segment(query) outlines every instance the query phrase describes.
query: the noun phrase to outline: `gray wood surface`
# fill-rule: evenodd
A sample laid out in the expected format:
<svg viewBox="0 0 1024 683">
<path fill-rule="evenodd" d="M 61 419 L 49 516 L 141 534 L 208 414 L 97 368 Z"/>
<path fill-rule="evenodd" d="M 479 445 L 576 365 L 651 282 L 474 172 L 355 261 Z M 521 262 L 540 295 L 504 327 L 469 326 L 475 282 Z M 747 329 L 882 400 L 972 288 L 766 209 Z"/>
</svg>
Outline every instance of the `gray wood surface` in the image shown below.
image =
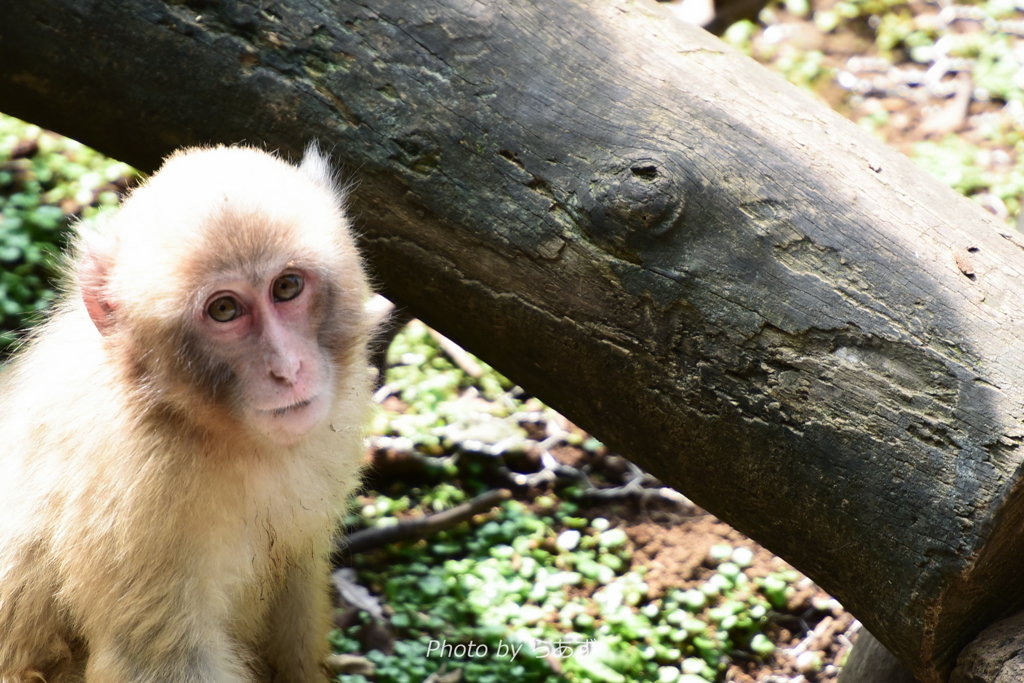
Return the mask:
<svg viewBox="0 0 1024 683">
<path fill-rule="evenodd" d="M 1024 680 L 1024 613 L 1018 613 L 987 628 L 963 650 L 951 675 L 950 683 L 1018 683 Z"/>
<path fill-rule="evenodd" d="M 911 672 L 875 638 L 865 628 L 861 630 L 838 676 L 837 683 L 918 683 Z"/>
</svg>

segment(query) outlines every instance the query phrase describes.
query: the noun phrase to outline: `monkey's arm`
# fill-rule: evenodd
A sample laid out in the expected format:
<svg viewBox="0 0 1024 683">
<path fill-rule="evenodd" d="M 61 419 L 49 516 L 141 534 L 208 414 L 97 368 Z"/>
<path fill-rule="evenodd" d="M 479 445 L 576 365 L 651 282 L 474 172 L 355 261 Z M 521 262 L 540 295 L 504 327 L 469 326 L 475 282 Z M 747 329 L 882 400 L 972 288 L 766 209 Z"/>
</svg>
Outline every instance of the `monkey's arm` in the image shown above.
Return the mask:
<svg viewBox="0 0 1024 683">
<path fill-rule="evenodd" d="M 267 659 L 274 671 L 273 683 L 322 683 L 326 680 L 321 664 L 328 653 L 328 642 L 326 636 L 330 629 L 329 566 L 327 560 L 323 558 L 308 562 L 307 566 L 293 565 L 289 571 L 282 592 L 278 597 L 269 619 L 270 629 L 267 654 Z"/>
<path fill-rule="evenodd" d="M 249 663 L 255 660 L 255 651 L 237 635 L 232 616 L 231 575 L 214 571 L 214 565 L 192 552 L 191 539 L 175 540 L 164 532 L 168 527 L 154 530 L 149 538 L 124 540 L 111 534 L 95 543 L 87 536 L 81 553 L 74 558 L 90 564 L 91 574 L 83 570 L 72 573 L 61 592 L 61 601 L 70 606 L 78 624 L 76 629 L 89 646 L 85 683 L 252 683 L 256 677 Z M 119 545 L 121 552 L 119 558 L 113 551 Z M 169 516 L 181 519 L 171 508 Z M 72 577 L 86 576 L 84 581 Z"/>
<path fill-rule="evenodd" d="M 90 641 L 90 652 L 85 674 L 86 683 L 243 683 L 254 682 L 253 673 L 242 663 L 251 659 L 238 645 L 231 642 L 222 631 L 210 631 L 204 624 L 196 623 L 197 628 L 190 637 L 166 642 L 162 633 L 111 632 L 104 637 Z"/>
</svg>

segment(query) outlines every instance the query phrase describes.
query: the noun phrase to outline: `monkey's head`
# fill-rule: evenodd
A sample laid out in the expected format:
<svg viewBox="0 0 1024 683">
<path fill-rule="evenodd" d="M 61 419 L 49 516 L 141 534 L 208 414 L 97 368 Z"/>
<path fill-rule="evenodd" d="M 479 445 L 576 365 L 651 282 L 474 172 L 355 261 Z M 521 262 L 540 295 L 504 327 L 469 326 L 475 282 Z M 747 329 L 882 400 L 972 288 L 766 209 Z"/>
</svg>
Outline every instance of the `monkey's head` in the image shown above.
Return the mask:
<svg viewBox="0 0 1024 683">
<path fill-rule="evenodd" d="M 145 406 L 165 408 L 192 424 L 209 430 L 240 429 L 290 446 L 322 422 L 337 399 L 365 375 L 363 349 L 372 324 L 363 308 L 369 289 L 328 163 L 313 146 L 298 167 L 253 148 L 220 147 L 175 153 L 146 184 L 134 192 L 104 227 L 79 239 L 74 267 L 86 311 L 100 334 L 109 359 L 144 398 Z"/>
</svg>

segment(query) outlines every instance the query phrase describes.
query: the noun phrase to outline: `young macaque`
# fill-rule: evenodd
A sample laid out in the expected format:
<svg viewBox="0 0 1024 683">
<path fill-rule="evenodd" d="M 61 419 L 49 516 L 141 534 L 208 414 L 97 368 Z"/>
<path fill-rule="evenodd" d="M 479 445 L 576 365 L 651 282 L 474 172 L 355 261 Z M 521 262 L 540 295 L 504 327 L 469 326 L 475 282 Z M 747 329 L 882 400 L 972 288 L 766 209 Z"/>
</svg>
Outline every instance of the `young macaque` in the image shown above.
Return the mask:
<svg viewBox="0 0 1024 683">
<path fill-rule="evenodd" d="M 0 382 L 0 683 L 35 681 L 230 683 L 246 681 L 322 682 L 330 618 L 329 551 L 343 501 L 359 480 L 364 422 L 370 406 L 366 346 L 376 320 L 363 308 L 370 291 L 329 165 L 313 146 L 298 168 L 257 149 L 219 147 L 178 152 L 97 231 L 83 230 L 69 256 L 67 293 Z"/>
</svg>

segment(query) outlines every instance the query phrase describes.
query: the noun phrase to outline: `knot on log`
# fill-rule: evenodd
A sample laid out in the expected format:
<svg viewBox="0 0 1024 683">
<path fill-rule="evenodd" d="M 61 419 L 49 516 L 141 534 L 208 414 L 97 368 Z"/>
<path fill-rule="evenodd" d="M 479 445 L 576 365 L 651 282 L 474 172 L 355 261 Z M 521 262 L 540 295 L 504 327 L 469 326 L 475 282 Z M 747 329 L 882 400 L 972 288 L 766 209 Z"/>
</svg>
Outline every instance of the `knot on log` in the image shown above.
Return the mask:
<svg viewBox="0 0 1024 683">
<path fill-rule="evenodd" d="M 678 230 L 685 212 L 687 178 L 683 172 L 664 161 L 653 158 L 640 158 L 624 164 L 620 161 L 598 170 L 579 194 L 580 203 L 590 221 L 586 231 L 599 247 L 626 260 L 639 262 L 639 254 L 661 242 Z"/>
</svg>

